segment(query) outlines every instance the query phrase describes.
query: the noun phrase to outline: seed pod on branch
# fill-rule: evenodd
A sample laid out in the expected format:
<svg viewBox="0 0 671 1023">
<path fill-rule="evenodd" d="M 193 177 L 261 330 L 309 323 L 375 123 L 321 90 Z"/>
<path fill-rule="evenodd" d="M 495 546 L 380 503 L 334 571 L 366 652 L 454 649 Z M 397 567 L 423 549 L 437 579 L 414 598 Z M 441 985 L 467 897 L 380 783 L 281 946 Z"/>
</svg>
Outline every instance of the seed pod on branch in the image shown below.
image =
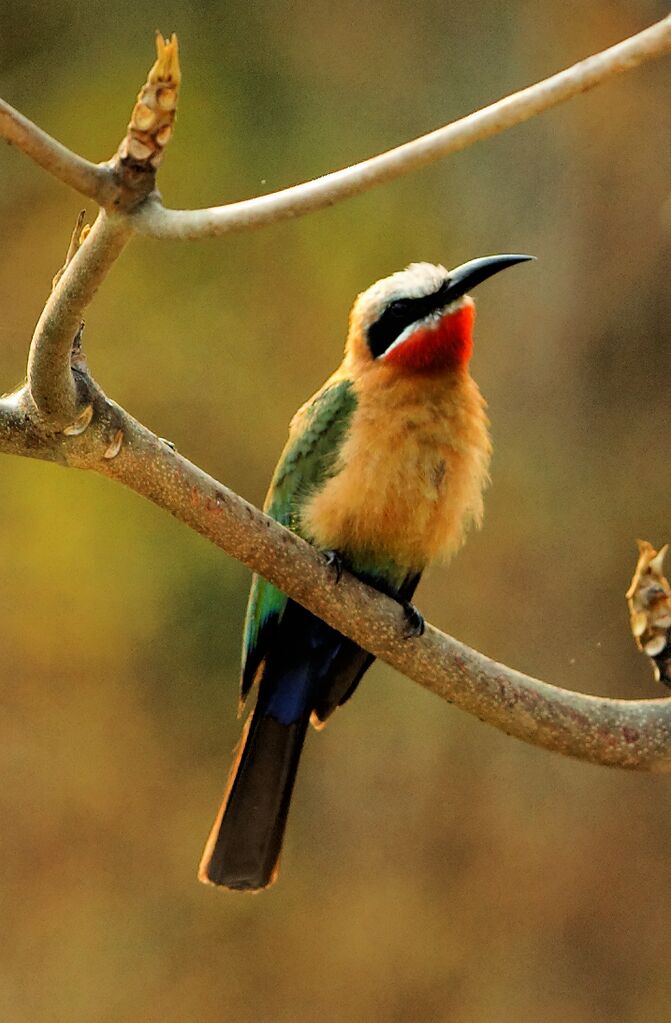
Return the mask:
<svg viewBox="0 0 671 1023">
<path fill-rule="evenodd" d="M 125 136 L 119 147 L 116 158 L 126 172 L 154 174 L 161 161 L 164 149 L 172 135 L 181 76 L 177 37 L 174 33 L 167 42 L 158 32 L 156 36 L 157 58 L 149 73 L 147 80 L 138 95 Z"/>
<path fill-rule="evenodd" d="M 638 648 L 651 659 L 656 679 L 671 687 L 671 588 L 663 572 L 663 561 L 668 549 L 667 543 L 658 552 L 649 542 L 638 540 L 639 556 L 635 572 L 626 597 L 629 606 L 631 627 Z"/>
</svg>

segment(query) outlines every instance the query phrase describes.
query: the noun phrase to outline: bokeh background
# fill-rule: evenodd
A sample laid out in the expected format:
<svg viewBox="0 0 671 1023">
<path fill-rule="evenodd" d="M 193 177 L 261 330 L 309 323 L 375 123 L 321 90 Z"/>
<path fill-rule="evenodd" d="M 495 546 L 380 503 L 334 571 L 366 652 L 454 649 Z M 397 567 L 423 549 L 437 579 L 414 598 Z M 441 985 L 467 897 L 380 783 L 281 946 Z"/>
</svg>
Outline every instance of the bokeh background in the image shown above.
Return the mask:
<svg viewBox="0 0 671 1023">
<path fill-rule="evenodd" d="M 194 871 L 222 791 L 239 726 L 235 717 L 239 640 L 249 572 L 135 495 L 94 476 L 4 457 L 0 500 L 0 849 L 0 1017 L 7 1023 L 129 1023 L 373 1021 L 639 1023 L 668 1018 L 671 911 L 671 781 L 579 764 L 523 745 L 465 716 L 381 665 L 371 670 L 355 699 L 305 751 L 278 886 L 254 899 L 198 886 Z M 417 597 L 429 619 L 490 655 L 569 688 L 618 697 L 663 696 L 628 634 L 624 595 L 635 559 L 634 538 L 671 539 L 667 448 L 671 321 L 671 64 L 668 57 L 427 170 L 324 212 L 245 235 L 198 243 L 134 242 L 112 273 L 87 316 L 86 346 L 94 373 L 107 392 L 219 479 L 259 504 L 294 410 L 338 363 L 351 299 L 370 282 L 416 259 L 454 263 L 496 251 L 529 251 L 539 262 L 496 279 L 480 291 L 474 372 L 491 404 L 495 456 L 485 524 L 450 568 L 431 571 Z M 660 0 L 514 0 L 382 2 L 73 3 L 68 0 L 0 0 L 0 94 L 74 149 L 97 161 L 114 152 L 153 54 L 153 30 L 179 31 L 185 78 L 176 134 L 159 181 L 169 206 L 195 206 L 254 195 L 325 172 L 407 140 L 625 37 L 667 13 Z M 63 254 L 81 200 L 13 150 L 0 149 L 0 373 L 6 390 L 22 378 L 31 331 Z"/>
</svg>

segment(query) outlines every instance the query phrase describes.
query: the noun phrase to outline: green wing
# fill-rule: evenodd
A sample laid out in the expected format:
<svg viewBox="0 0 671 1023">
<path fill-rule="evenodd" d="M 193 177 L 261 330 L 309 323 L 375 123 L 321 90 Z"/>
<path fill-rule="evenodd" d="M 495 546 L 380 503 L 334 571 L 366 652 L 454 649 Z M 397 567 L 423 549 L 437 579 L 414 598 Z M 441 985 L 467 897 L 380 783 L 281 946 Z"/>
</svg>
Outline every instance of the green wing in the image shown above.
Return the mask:
<svg viewBox="0 0 671 1023">
<path fill-rule="evenodd" d="M 338 454 L 357 402 L 352 382 L 346 379 L 326 384 L 292 421 L 289 439 L 274 473 L 264 507 L 267 514 L 295 532 L 300 533 L 300 508 L 307 497 L 333 475 Z M 252 686 L 281 620 L 288 598 L 263 578 L 255 575 L 252 582 L 243 635 L 241 697 L 243 702 Z"/>
</svg>

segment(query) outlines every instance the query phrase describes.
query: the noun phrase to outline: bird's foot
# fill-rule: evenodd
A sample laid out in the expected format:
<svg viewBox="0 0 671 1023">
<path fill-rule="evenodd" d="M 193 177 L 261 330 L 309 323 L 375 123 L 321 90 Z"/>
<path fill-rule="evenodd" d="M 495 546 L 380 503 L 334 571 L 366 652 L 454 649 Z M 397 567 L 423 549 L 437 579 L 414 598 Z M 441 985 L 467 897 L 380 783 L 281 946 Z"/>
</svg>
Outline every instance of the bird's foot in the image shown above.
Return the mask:
<svg viewBox="0 0 671 1023">
<path fill-rule="evenodd" d="M 334 570 L 336 584 L 339 582 L 342 575 L 344 564 L 342 559 L 336 550 L 327 550 L 323 552 L 327 565 Z"/>
<path fill-rule="evenodd" d="M 423 616 L 416 606 L 409 601 L 401 600 L 400 603 L 406 619 L 405 639 L 420 637 L 425 632 L 425 621 Z"/>
</svg>

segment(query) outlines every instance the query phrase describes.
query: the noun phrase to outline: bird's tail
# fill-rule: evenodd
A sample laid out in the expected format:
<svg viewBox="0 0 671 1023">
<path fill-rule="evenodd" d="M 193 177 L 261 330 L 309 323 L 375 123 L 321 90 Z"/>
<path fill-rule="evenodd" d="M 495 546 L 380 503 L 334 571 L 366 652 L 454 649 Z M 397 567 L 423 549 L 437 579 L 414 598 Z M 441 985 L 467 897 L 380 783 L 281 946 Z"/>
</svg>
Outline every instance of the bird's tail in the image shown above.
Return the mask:
<svg viewBox="0 0 671 1023">
<path fill-rule="evenodd" d="M 200 881 L 239 890 L 255 891 L 266 888 L 275 880 L 289 807 L 300 756 L 311 712 L 308 705 L 296 721 L 286 724 L 272 716 L 260 701 L 244 729 L 223 802 L 206 845 L 198 874 Z"/>
<path fill-rule="evenodd" d="M 299 759 L 317 692 L 341 645 L 342 637 L 300 606 L 289 601 L 282 620 L 281 632 L 269 649 L 260 669 L 259 693 L 255 709 L 243 733 L 222 805 L 205 848 L 199 871 L 199 880 L 239 890 L 258 890 L 269 886 L 275 879 Z"/>
<path fill-rule="evenodd" d="M 373 658 L 319 619 L 292 601 L 288 601 L 279 630 L 260 666 L 259 693 L 255 709 L 243 732 L 223 802 L 206 845 L 198 874 L 200 881 L 233 889 L 253 891 L 268 887 L 276 878 L 283 837 L 301 751 L 312 712 L 321 723 L 338 704 L 346 700 Z"/>
</svg>

